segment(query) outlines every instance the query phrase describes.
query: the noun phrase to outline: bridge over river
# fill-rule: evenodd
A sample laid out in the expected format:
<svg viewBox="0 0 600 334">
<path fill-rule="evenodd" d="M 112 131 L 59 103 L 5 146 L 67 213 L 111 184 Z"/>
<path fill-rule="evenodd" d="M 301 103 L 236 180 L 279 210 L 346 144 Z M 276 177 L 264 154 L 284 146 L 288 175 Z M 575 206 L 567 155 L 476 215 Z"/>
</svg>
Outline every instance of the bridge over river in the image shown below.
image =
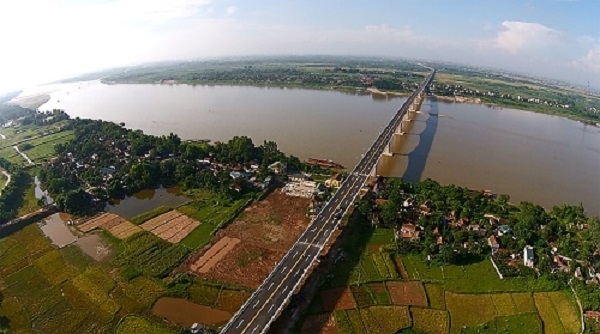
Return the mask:
<svg viewBox="0 0 600 334">
<path fill-rule="evenodd" d="M 237 333 L 245 333 L 252 334 L 265 333 L 274 320 L 278 317 L 315 262 L 341 221 L 342 217 L 353 203 L 370 175 L 375 175 L 378 163 L 382 155 L 390 155 L 389 145 L 393 135 L 403 135 L 403 123 L 411 121 L 425 96 L 425 89 L 431 82 L 435 73 L 435 69 L 429 68 L 431 72 L 419 87 L 406 101 L 393 117 L 387 126 L 379 135 L 338 190 L 324 207 L 261 285 L 238 311 L 221 331 L 222 334 Z"/>
</svg>

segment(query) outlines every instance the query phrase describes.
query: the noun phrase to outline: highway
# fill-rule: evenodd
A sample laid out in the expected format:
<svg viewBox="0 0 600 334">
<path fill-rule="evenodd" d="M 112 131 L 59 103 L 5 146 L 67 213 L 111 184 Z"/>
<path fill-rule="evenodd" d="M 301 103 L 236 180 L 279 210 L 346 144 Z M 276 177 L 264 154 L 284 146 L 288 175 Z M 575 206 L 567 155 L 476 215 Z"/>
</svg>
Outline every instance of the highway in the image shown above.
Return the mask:
<svg viewBox="0 0 600 334">
<path fill-rule="evenodd" d="M 431 81 L 435 73 L 435 69 L 429 68 L 431 72 L 420 86 L 407 100 L 397 112 L 361 159 L 354 169 L 343 182 L 340 187 L 270 274 L 222 330 L 222 334 L 245 333 L 252 334 L 265 333 L 286 305 L 296 289 L 317 259 L 323 248 L 356 198 L 392 137 L 410 106 L 424 89 Z"/>
</svg>

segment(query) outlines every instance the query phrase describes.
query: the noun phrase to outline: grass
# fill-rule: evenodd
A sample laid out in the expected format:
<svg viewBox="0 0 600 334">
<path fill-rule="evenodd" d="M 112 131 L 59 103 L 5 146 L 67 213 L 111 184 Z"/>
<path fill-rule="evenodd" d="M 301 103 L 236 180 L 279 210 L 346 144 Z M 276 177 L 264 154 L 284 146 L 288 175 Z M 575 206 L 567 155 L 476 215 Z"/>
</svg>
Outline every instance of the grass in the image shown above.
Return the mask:
<svg viewBox="0 0 600 334">
<path fill-rule="evenodd" d="M 227 311 L 233 313 L 237 312 L 246 300 L 250 297 L 251 293 L 245 291 L 235 290 L 222 290 L 216 303 L 216 308 Z"/>
<path fill-rule="evenodd" d="M 382 329 L 377 320 L 373 315 L 370 309 L 368 308 L 358 309 L 364 327 L 367 333 L 382 333 Z"/>
<path fill-rule="evenodd" d="M 457 332 L 460 328 L 465 327 L 475 326 L 486 323 L 494 319 L 497 315 L 492 299 L 491 295 L 488 294 L 484 295 L 458 294 L 446 292 L 445 298 L 447 307 L 450 313 L 452 332 Z"/>
<path fill-rule="evenodd" d="M 354 333 L 350 320 L 345 310 L 335 310 L 334 313 L 334 317 L 336 325 L 337 332 L 340 334 L 350 334 Z"/>
<path fill-rule="evenodd" d="M 135 334 L 142 333 L 165 334 L 173 334 L 177 332 L 166 327 L 162 325 L 140 316 L 128 316 L 123 319 L 119 325 L 116 331 L 117 334 Z"/>
<path fill-rule="evenodd" d="M 521 109 L 548 114 L 564 116 L 576 120 L 598 120 L 588 114 L 580 111 L 592 106 L 597 106 L 599 102 L 597 98 L 586 97 L 582 91 L 572 90 L 568 88 L 557 88 L 528 82 L 518 81 L 510 81 L 506 79 L 494 78 L 496 79 L 487 78 L 477 75 L 464 75 L 444 73 L 437 73 L 434 80 L 434 84 L 457 84 L 474 90 L 487 91 L 493 91 L 502 94 L 519 95 L 525 98 L 539 98 L 542 100 L 557 101 L 564 100 L 567 96 L 571 102 L 571 109 L 566 109 L 533 103 L 503 99 L 498 97 L 474 96 L 472 97 L 479 98 L 484 102 L 491 103 L 505 107 Z"/>
<path fill-rule="evenodd" d="M 444 286 L 437 284 L 425 284 L 425 288 L 428 300 L 429 305 L 431 308 L 438 309 L 442 310 L 446 308 L 444 293 Z"/>
<path fill-rule="evenodd" d="M 24 126 L 20 126 L 17 128 L 10 128 L 2 129 L 2 133 L 7 137 L 6 141 L 6 145 L 14 145 L 14 143 L 19 142 L 30 139 L 36 136 L 48 136 L 49 131 L 56 131 L 70 122 L 71 121 L 63 121 L 48 125 L 37 125 L 33 124 Z M 59 132 L 54 134 L 54 135 L 61 133 Z M 50 134 L 51 137 L 53 134 Z"/>
<path fill-rule="evenodd" d="M 580 321 L 578 317 L 578 312 L 577 307 L 569 296 L 565 291 L 552 292 L 534 293 L 535 304 L 540 315 L 546 332 L 551 333 L 578 333 L 581 329 Z"/>
<path fill-rule="evenodd" d="M 427 265 L 425 260 L 419 255 L 402 256 L 402 261 L 408 273 L 410 279 L 417 279 L 433 283 L 443 283 L 447 291 L 466 293 L 518 292 L 533 291 L 541 291 L 552 290 L 554 287 L 543 278 L 539 279 L 531 279 L 523 277 L 500 279 L 492 265 L 491 261 L 487 257 L 477 262 L 462 266 L 455 266 L 455 265 L 440 267 Z"/>
<path fill-rule="evenodd" d="M 52 250 L 41 257 L 34 261 L 34 266 L 38 268 L 48 280 L 51 284 L 56 285 L 61 283 L 78 274 L 78 272 L 76 268 L 66 265 L 63 259 L 61 252 L 57 250 Z"/>
<path fill-rule="evenodd" d="M 191 301 L 198 304 L 203 305 L 210 307 L 214 307 L 216 304 L 222 289 L 222 287 L 215 286 L 203 284 L 197 281 L 195 281 L 188 289 L 190 302 Z"/>
<path fill-rule="evenodd" d="M 33 147 L 23 152 L 34 162 L 38 162 L 55 154 L 55 145 L 65 143 L 73 138 L 73 131 L 69 130 L 70 131 L 63 131 L 58 133 L 52 134 L 38 138 L 28 141 L 29 144 L 33 145 Z"/>
<path fill-rule="evenodd" d="M 372 295 L 365 285 L 361 286 L 351 286 L 351 290 L 355 301 L 358 308 L 372 306 L 376 303 Z"/>
<path fill-rule="evenodd" d="M 97 268 L 95 267 L 87 270 L 73 279 L 72 282 L 73 286 L 89 299 L 94 304 L 98 306 L 105 314 L 113 315 L 118 311 L 120 307 L 113 299 L 109 297 L 109 293 L 115 288 L 115 282 L 110 277 Z"/>
<path fill-rule="evenodd" d="M 223 224 L 233 217 L 234 213 L 246 204 L 253 196 L 247 195 L 239 200 L 233 201 L 224 200 L 207 191 L 198 191 L 192 193 L 194 200 L 188 204 L 180 207 L 176 210 L 198 221 L 202 224 L 182 240 L 180 244 L 184 245 L 191 249 L 197 249 L 207 244 L 215 232 L 223 226 Z"/>
<path fill-rule="evenodd" d="M 449 333 L 450 327 L 449 323 L 450 319 L 449 316 L 448 311 L 412 307 L 410 309 L 413 321 L 413 328 L 414 328 L 424 333 L 430 334 L 434 334 Z"/>
<path fill-rule="evenodd" d="M 541 320 L 537 313 L 526 313 L 524 314 L 520 314 L 508 316 L 504 316 L 498 317 L 495 320 L 496 333 L 512 333 L 516 334 L 543 333 L 542 321 Z M 547 334 L 551 332 L 546 331 Z"/>
<path fill-rule="evenodd" d="M 5 187 L 8 180 L 7 176 L 1 172 L 5 170 L 1 169 L 0 170 L 0 194 L 2 190 Z"/>
<path fill-rule="evenodd" d="M 352 332 L 358 334 L 366 334 L 367 332 L 363 324 L 362 320 L 361 315 L 358 309 L 355 309 L 351 310 L 347 310 L 346 313 L 348 317 L 350 324 L 352 328 Z"/>
<path fill-rule="evenodd" d="M 409 312 L 408 307 L 404 306 L 375 306 L 370 308 L 371 312 L 381 327 L 384 333 L 395 333 L 404 328 L 408 328 L 410 325 L 410 320 L 411 320 Z"/>
<path fill-rule="evenodd" d="M 364 285 L 371 295 L 376 305 L 391 305 L 391 300 L 387 288 L 384 284 L 380 283 L 372 283 Z"/>
<path fill-rule="evenodd" d="M 126 280 L 120 277 L 113 262 L 97 263 L 82 253 L 78 247 L 73 245 L 58 249 L 52 247 L 49 239 L 45 237 L 37 225 L 33 224 L 0 240 L 0 317 L 7 317 L 11 333 L 126 333 L 178 333 L 141 316 L 149 313 L 152 305 L 157 299 L 171 293 L 163 282 L 148 275 L 142 275 Z M 249 296 L 249 292 L 219 285 L 212 285 L 204 281 L 199 285 L 193 282 L 188 290 L 186 285 L 183 292 L 188 292 L 191 300 L 196 302 L 202 298 L 211 306 L 221 307 L 230 312 L 235 312 Z M 140 246 L 144 252 L 150 249 L 138 241 L 128 243 L 129 240 L 119 241 L 115 251 L 132 255 L 130 248 Z M 160 247 L 152 248 L 156 257 L 154 261 L 160 262 L 164 249 Z M 31 325 L 35 323 L 35 332 L 31 331 Z M 153 237 L 148 244 L 155 245 Z M 136 257 L 143 257 L 141 253 Z"/>
<path fill-rule="evenodd" d="M 113 262 L 116 266 L 120 267 L 124 265 L 129 265 L 137 268 L 145 275 L 152 277 L 165 277 L 175 266 L 179 264 L 189 251 L 186 247 L 176 244 L 172 244 L 159 238 L 149 232 L 143 231 L 137 233 L 123 241 L 123 251 L 117 256 Z"/>
<path fill-rule="evenodd" d="M 19 210 L 18 215 L 21 216 L 35 211 L 39 209 L 40 207 L 38 200 L 35 196 L 35 185 L 33 177 L 29 177 L 29 182 L 28 180 L 27 186 L 24 192 L 25 193 L 24 198 L 24 202 L 22 206 Z"/>
<path fill-rule="evenodd" d="M 168 206 L 159 206 L 151 211 L 138 215 L 128 220 L 134 224 L 139 225 L 149 220 L 172 210 L 172 208 Z"/>
<path fill-rule="evenodd" d="M 23 157 L 16 152 L 17 151 L 12 148 L 12 146 L 8 146 L 0 149 L 0 157 L 1 157 L 5 159 L 14 164 L 23 164 L 26 162 Z"/>
<path fill-rule="evenodd" d="M 84 271 L 92 262 L 92 260 L 81 252 L 81 251 L 76 245 L 70 245 L 59 249 L 65 263 L 75 268 L 80 272 Z"/>
</svg>

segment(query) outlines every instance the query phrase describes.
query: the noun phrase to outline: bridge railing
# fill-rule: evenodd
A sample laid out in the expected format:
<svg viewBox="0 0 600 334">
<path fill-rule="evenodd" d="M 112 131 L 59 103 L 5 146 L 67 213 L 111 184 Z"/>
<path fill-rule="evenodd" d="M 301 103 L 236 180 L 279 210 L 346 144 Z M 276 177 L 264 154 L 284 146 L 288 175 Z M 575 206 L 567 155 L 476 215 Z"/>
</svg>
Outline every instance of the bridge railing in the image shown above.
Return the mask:
<svg viewBox="0 0 600 334">
<path fill-rule="evenodd" d="M 282 264 L 286 261 L 298 243 L 308 234 L 312 227 L 322 216 L 325 211 L 336 198 L 340 196 L 342 188 L 346 183 L 344 182 L 340 188 L 324 206 L 314 219 L 311 222 L 284 256 L 277 264 L 260 286 L 252 294 L 234 315 L 225 327 L 220 331 L 223 333 L 230 329 L 233 324 L 240 314 L 244 312 L 251 303 L 255 296 L 264 288 L 279 269 Z M 432 78 L 435 73 L 434 68 L 423 83 L 419 87 L 403 104 L 392 117 L 385 128 L 375 139 L 371 145 L 367 153 L 376 146 L 377 141 L 384 139 L 389 141 L 392 138 L 388 128 L 398 126 L 398 120 L 403 118 L 409 105 L 413 102 L 416 96 L 422 92 L 425 87 L 430 84 Z M 311 261 L 311 265 L 327 243 L 335 230 L 341 222 L 341 219 L 337 219 L 334 228 L 329 232 L 325 242 L 321 244 L 318 252 Z M 304 277 L 307 271 L 305 271 L 285 298 L 287 303 L 297 287 Z M 357 172 L 357 168 L 362 164 L 367 155 L 366 153 L 355 166 L 351 173 Z M 285 303 L 282 303 L 268 324 L 270 324 L 282 309 Z M 352 201 L 355 201 L 360 191 L 354 194 Z M 346 214 L 350 207 L 346 207 L 342 215 Z M 269 328 L 267 327 L 260 333 L 264 333 Z"/>
</svg>

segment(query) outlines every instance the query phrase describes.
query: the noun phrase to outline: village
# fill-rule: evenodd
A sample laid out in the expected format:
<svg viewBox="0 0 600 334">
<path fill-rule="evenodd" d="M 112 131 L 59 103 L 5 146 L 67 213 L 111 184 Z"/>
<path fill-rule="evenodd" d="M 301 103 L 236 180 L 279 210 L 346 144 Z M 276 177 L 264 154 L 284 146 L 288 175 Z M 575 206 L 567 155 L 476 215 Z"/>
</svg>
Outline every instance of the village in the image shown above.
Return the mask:
<svg viewBox="0 0 600 334">
<path fill-rule="evenodd" d="M 535 230 L 523 233 L 524 226 L 516 209 L 500 214 L 482 211 L 479 217 L 464 217 L 464 206 L 457 210 L 445 210 L 447 200 L 434 203 L 431 199 L 416 193 L 411 194 L 401 191 L 398 198 L 386 186 L 384 180 L 380 179 L 374 185 L 371 200 L 372 209 L 362 207 L 364 212 L 370 213 L 372 226 L 388 226 L 393 228 L 398 250 L 410 253 L 423 253 L 431 264 L 447 264 L 459 262 L 470 254 L 479 255 L 490 254 L 496 270 L 500 278 L 528 275 L 539 276 L 544 274 L 555 275 L 561 273 L 587 284 L 600 285 L 600 249 L 594 248 L 593 244 L 586 244 L 588 257 L 582 259 L 581 250 L 577 251 L 565 239 L 571 240 L 572 235 L 583 235 L 582 239 L 591 238 L 588 224 L 582 216 L 567 223 L 557 222 L 558 218 L 545 216 L 542 220 L 543 224 L 534 224 Z M 476 198 L 482 207 L 494 208 L 484 202 L 507 201 L 488 190 L 484 190 L 480 192 L 469 190 L 467 196 Z M 389 196 L 394 197 L 397 205 L 390 205 Z M 392 217 L 384 217 L 388 211 L 392 210 Z M 530 203 L 525 205 L 521 210 L 529 208 Z M 579 255 L 577 259 L 573 256 L 574 252 Z"/>
</svg>

